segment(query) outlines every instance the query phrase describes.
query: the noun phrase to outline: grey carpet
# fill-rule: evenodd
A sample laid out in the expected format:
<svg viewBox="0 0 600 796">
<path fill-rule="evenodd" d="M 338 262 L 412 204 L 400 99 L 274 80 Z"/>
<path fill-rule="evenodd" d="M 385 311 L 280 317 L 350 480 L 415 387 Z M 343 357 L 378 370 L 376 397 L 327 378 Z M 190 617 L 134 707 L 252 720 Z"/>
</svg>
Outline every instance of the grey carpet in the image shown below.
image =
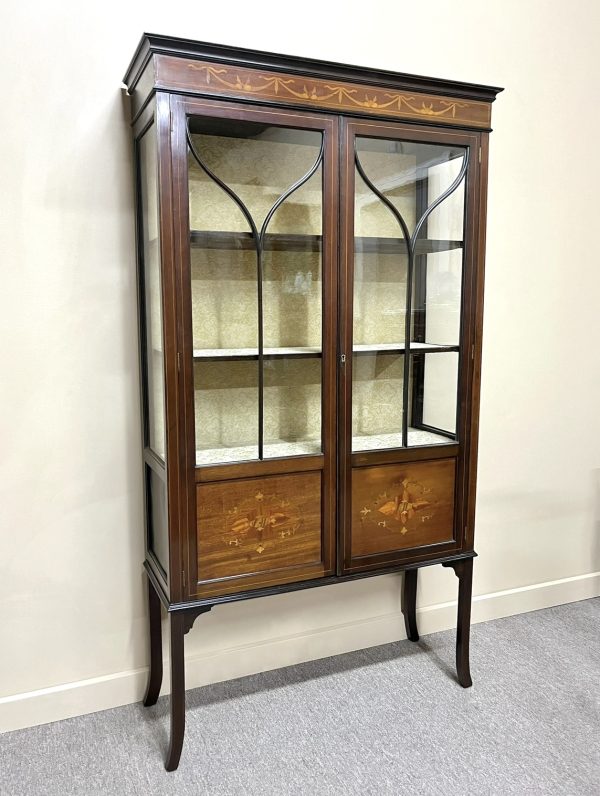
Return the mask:
<svg viewBox="0 0 600 796">
<path fill-rule="evenodd" d="M 84 794 L 168 794 L 204 796 L 362 794 L 600 794 L 600 598 L 473 626 L 472 635 L 473 689 L 463 690 L 454 680 L 454 632 L 429 635 L 416 645 L 406 641 L 313 662 L 188 692 L 187 735 L 179 771 L 168 775 L 161 766 L 167 740 L 167 698 L 151 709 L 133 705 L 0 736 L 0 793 L 4 796 Z"/>
</svg>

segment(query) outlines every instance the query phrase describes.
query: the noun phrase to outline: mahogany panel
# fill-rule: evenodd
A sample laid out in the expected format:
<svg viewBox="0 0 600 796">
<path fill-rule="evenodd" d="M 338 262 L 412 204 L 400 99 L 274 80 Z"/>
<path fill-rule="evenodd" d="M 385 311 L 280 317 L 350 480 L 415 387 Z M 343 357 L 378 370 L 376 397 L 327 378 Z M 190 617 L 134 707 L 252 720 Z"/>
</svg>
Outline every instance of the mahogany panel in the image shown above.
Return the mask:
<svg viewBox="0 0 600 796">
<path fill-rule="evenodd" d="M 321 471 L 216 483 L 198 484 L 197 492 L 198 581 L 203 582 L 211 580 L 269 573 L 269 581 L 278 582 L 277 571 L 318 564 L 322 561 Z M 295 579 L 302 580 L 302 572 L 296 572 Z M 239 582 L 236 588 L 244 588 Z"/>
<path fill-rule="evenodd" d="M 387 551 L 401 550 L 453 541 L 454 534 L 455 459 L 443 459 L 434 461 L 366 467 L 355 470 L 352 475 L 352 526 L 351 549 L 353 558 L 371 555 Z"/>
<path fill-rule="evenodd" d="M 449 442 L 448 444 L 441 444 L 422 447 L 402 448 L 379 450 L 360 451 L 351 453 L 351 464 L 355 467 L 383 464 L 399 463 L 404 461 L 429 460 L 456 457 L 459 453 L 460 447 L 458 443 Z"/>
<path fill-rule="evenodd" d="M 199 467 L 195 468 L 195 482 L 206 482 L 221 481 L 287 473 L 296 473 L 310 471 L 321 470 L 325 468 L 325 456 L 321 455 L 309 455 L 278 459 L 270 459 L 259 461 L 219 464 Z"/>
<path fill-rule="evenodd" d="M 417 120 L 485 129 L 490 128 L 491 108 L 489 102 L 379 87 L 343 81 L 335 82 L 330 80 L 246 67 L 158 54 L 155 58 L 156 74 L 155 87 L 167 90 L 190 91 L 209 96 L 238 98 L 246 101 L 255 99 L 272 104 L 300 105 L 316 110 L 361 113 L 410 120 Z"/>
</svg>

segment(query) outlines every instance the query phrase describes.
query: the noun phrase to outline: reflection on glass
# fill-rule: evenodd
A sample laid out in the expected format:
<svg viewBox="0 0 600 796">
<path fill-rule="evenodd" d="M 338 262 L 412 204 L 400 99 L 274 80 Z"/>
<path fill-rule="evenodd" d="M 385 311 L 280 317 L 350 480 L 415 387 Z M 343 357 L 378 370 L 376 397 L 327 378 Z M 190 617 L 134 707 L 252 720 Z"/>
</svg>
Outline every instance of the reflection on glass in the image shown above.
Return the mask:
<svg viewBox="0 0 600 796">
<path fill-rule="evenodd" d="M 416 429 L 440 437 L 435 441 L 439 443 L 451 441 L 456 433 L 458 372 L 459 356 L 456 352 L 412 354 L 411 385 L 412 402 L 411 407 L 411 423 Z M 409 445 L 422 444 L 411 440 L 409 434 Z"/>
<path fill-rule="evenodd" d="M 196 117 L 189 119 L 189 192 L 192 262 L 193 331 L 194 339 L 197 464 L 206 464 L 321 451 L 322 249 L 322 132 L 273 127 L 259 123 Z"/>
<path fill-rule="evenodd" d="M 356 138 L 355 239 L 353 317 L 353 450 L 359 450 L 442 443 L 456 432 L 456 398 L 463 256 L 466 151 L 465 147 L 360 137 Z M 422 355 L 407 354 L 419 350 Z"/>
<path fill-rule="evenodd" d="M 463 262 L 464 208 L 464 179 L 453 192 L 430 213 L 420 229 L 417 244 L 417 251 L 434 240 L 440 250 L 415 256 L 413 286 L 413 341 L 442 345 L 458 345 L 460 334 L 461 290 Z M 429 172 L 428 189 L 428 202 L 429 206 L 442 192 L 441 187 L 453 183 L 459 175 L 463 159 L 457 158 L 431 168 Z"/>
<path fill-rule="evenodd" d="M 165 421 L 164 357 L 162 330 L 162 303 L 158 203 L 158 171 L 155 127 L 151 126 L 138 142 L 138 166 L 140 178 L 140 214 L 143 261 L 142 275 L 144 298 L 146 361 L 144 377 L 145 409 L 147 428 L 146 444 L 164 461 L 166 457 Z"/>
</svg>

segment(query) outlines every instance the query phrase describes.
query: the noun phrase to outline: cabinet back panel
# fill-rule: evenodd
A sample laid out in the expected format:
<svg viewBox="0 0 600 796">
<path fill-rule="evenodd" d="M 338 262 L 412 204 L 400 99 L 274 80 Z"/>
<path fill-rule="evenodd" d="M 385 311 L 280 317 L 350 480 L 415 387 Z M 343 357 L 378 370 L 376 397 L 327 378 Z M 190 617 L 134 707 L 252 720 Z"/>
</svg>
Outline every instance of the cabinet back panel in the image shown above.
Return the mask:
<svg viewBox="0 0 600 796">
<path fill-rule="evenodd" d="M 434 461 L 386 465 L 353 469 L 352 477 L 352 558 L 385 552 L 451 542 L 454 538 L 455 459 L 443 459 Z"/>
<path fill-rule="evenodd" d="M 323 559 L 321 508 L 321 472 L 295 474 L 197 485 L 197 502 L 198 580 L 202 582 L 225 578 L 238 578 L 263 573 L 276 583 L 278 570 L 289 581 L 288 569 L 320 565 Z M 239 583 L 237 588 L 248 588 L 245 584 Z M 303 579 L 299 572 L 297 580 Z"/>
</svg>

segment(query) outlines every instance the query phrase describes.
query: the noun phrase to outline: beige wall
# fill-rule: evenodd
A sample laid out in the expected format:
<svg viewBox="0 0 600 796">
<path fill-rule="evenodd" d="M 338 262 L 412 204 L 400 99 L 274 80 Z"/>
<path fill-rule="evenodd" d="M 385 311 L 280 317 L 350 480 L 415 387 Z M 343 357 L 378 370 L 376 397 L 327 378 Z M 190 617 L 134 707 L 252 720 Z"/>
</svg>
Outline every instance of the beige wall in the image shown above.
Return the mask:
<svg viewBox="0 0 600 796">
<path fill-rule="evenodd" d="M 363 3 L 304 2 L 291 24 L 280 2 L 219 4 L 197 3 L 83 4 L 69 0 L 47 4 L 24 2 L 4 5 L 0 39 L 3 82 L 1 183 L 0 388 L 0 698 L 0 725 L 7 729 L 140 699 L 146 663 L 145 598 L 142 575 L 141 489 L 130 142 L 123 116 L 120 79 L 143 30 L 505 86 L 495 106 L 491 158 L 480 470 L 474 615 L 477 620 L 600 593 L 600 411 L 600 377 L 598 364 L 600 271 L 595 243 L 599 202 L 592 188 L 600 183 L 597 43 L 600 8 L 594 0 L 569 3 L 463 0 L 411 4 L 373 0 L 366 16 Z M 218 608 L 201 620 L 188 638 L 189 684 L 196 684 L 402 637 L 397 576 Z M 423 573 L 419 595 L 423 631 L 452 626 L 457 585 L 451 572 L 437 568 Z"/>
</svg>

